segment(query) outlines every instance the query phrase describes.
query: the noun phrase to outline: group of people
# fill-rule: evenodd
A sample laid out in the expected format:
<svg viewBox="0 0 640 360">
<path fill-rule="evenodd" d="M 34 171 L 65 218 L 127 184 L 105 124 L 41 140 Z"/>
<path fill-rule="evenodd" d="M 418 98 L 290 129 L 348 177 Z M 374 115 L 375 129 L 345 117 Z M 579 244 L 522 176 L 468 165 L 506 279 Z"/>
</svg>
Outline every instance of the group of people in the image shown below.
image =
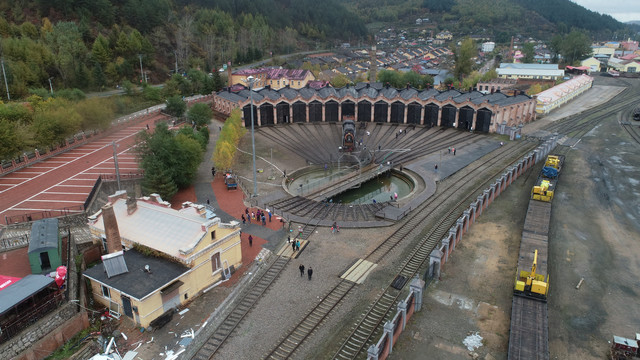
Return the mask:
<svg viewBox="0 0 640 360">
<path fill-rule="evenodd" d="M 309 266 L 309 267 L 307 270 L 308 280 L 310 281 L 312 278 L 313 270 L 311 266 Z M 305 270 L 305 266 L 302 264 L 299 265 L 300 276 L 303 277 L 304 275 Z"/>
<path fill-rule="evenodd" d="M 332 225 L 331 229 L 332 233 L 339 232 L 340 232 L 340 229 L 338 225 L 337 226 L 337 222 L 334 222 Z"/>
<path fill-rule="evenodd" d="M 241 215 L 242 223 L 245 224 L 247 223 L 251 224 L 252 220 L 256 220 L 261 221 L 262 225 L 266 227 L 267 217 L 269 222 L 273 221 L 272 220 L 272 213 L 268 209 L 265 211 L 259 209 L 254 213 L 252 210 L 250 213 L 248 208 L 245 208 L 245 213 Z"/>
<path fill-rule="evenodd" d="M 288 238 L 288 242 L 291 243 L 293 252 L 299 251 L 300 249 L 300 240 L 298 239 L 291 240 L 291 239 L 290 235 Z"/>
<path fill-rule="evenodd" d="M 449 147 L 448 150 L 449 154 L 453 153 L 454 157 L 456 154 L 456 148 L 454 147 Z"/>
</svg>

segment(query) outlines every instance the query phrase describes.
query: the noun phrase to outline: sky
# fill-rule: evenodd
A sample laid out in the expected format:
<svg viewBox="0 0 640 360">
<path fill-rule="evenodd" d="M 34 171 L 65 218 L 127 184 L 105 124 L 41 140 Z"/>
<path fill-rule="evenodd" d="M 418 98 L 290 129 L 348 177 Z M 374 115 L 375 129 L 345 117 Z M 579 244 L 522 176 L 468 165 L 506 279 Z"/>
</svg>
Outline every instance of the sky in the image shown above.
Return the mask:
<svg viewBox="0 0 640 360">
<path fill-rule="evenodd" d="M 571 0 L 574 2 L 590 10 L 609 15 L 618 20 L 624 22 L 635 20 L 640 20 L 640 0 Z"/>
</svg>

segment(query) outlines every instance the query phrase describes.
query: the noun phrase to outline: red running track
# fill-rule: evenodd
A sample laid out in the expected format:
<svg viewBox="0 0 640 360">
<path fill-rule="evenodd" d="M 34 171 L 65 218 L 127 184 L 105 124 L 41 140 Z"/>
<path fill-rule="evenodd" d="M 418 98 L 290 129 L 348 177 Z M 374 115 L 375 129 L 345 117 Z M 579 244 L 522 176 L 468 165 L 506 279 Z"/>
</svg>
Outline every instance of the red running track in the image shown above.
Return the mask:
<svg viewBox="0 0 640 360">
<path fill-rule="evenodd" d="M 67 213 L 82 212 L 84 203 L 100 174 L 115 174 L 112 141 L 117 144 L 119 170 L 121 175 L 131 172 L 138 172 L 139 168 L 133 150 L 136 140 L 136 134 L 148 125 L 152 127 L 156 121 L 165 117 L 159 114 L 153 114 L 139 122 L 102 138 L 96 139 L 78 147 L 40 162 L 6 175 L 0 178 L 0 222 L 6 224 L 11 221 L 12 216 L 46 212 L 59 213 L 60 209 L 69 208 Z"/>
</svg>

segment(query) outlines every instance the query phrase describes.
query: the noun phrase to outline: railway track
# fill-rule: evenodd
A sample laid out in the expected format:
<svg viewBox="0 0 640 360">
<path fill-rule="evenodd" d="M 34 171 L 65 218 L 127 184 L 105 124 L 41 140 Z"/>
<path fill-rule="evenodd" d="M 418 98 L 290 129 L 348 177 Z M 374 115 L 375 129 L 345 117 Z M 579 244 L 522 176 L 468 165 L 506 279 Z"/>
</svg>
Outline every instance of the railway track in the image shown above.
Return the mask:
<svg viewBox="0 0 640 360">
<path fill-rule="evenodd" d="M 382 331 L 381 326 L 395 308 L 402 291 L 389 285 L 370 307 L 335 354 L 333 359 L 357 359 L 370 343 L 370 339 L 377 339 Z M 487 182 L 483 182 L 470 191 L 464 191 L 469 196 L 464 196 L 453 206 L 447 207 L 448 209 L 430 230 L 421 238 L 397 273 L 396 278 L 402 277 L 406 281 L 412 278 L 420 270 L 432 251 L 466 207 L 468 203 L 474 199 L 477 192 L 485 188 Z M 499 161 L 496 158 L 487 160 L 478 167 L 490 166 Z M 420 217 L 416 216 L 407 222 L 404 227 L 411 227 L 411 221 Z M 495 176 L 499 175 L 504 169 L 500 169 L 494 176 L 489 177 L 491 182 Z M 426 215 L 420 222 L 429 222 Z M 384 250 L 379 252 L 379 256 L 383 256 Z M 372 254 L 378 252 L 377 248 Z M 380 244 L 386 247 L 388 244 Z M 370 257 L 368 261 L 374 261 Z M 455 185 L 450 187 L 455 188 Z"/>
<path fill-rule="evenodd" d="M 484 162 L 469 166 L 459 172 L 451 184 L 447 184 L 444 191 L 423 204 L 412 212 L 412 216 L 391 236 L 384 241 L 364 259 L 375 263 L 395 249 L 397 244 L 407 237 L 411 238 L 419 236 L 423 229 L 428 226 L 428 219 L 439 207 L 443 203 L 455 196 L 457 192 L 465 193 L 469 191 L 460 191 L 460 187 L 471 186 L 473 178 L 487 178 L 486 172 L 490 170 L 492 166 L 505 160 L 499 155 L 518 153 L 524 154 L 534 148 L 538 144 L 532 142 L 528 143 L 524 142 L 517 145 L 502 148 L 498 150 L 499 154 L 492 153 Z M 291 357 L 314 330 L 323 323 L 326 318 L 355 285 L 347 280 L 340 280 L 336 286 L 292 329 L 280 341 L 264 358 L 269 359 L 286 359 Z M 401 291 L 389 287 L 378 299 L 360 322 L 349 338 L 341 348 L 335 358 L 355 358 L 366 344 L 397 301 Z M 435 241 L 426 242 L 424 238 L 401 268 L 399 274 L 409 280 L 418 271 L 437 243 L 462 211 L 469 198 L 464 196 L 447 214 L 440 224 L 428 232 Z M 474 195 L 487 182 L 483 181 L 471 191 Z M 489 177 L 491 180 L 505 169 L 501 166 L 500 171 L 491 173 Z"/>
<path fill-rule="evenodd" d="M 625 81 L 626 89 L 609 101 L 579 114 L 569 116 L 562 120 L 556 121 L 543 129 L 576 138 L 580 138 L 593 129 L 597 124 L 606 119 L 613 113 L 628 110 L 629 107 L 637 103 L 637 97 L 634 86 L 631 82 Z"/>
<path fill-rule="evenodd" d="M 303 318 L 288 334 L 265 358 L 275 360 L 288 359 L 298 348 L 330 314 L 334 308 L 340 304 L 356 284 L 346 280 L 341 280 L 335 287 L 322 297 L 321 301 L 312 309 Z"/>
<path fill-rule="evenodd" d="M 624 112 L 619 120 L 619 124 L 632 139 L 635 143 L 640 145 L 640 121 L 633 121 L 633 108 L 629 108 Z"/>
<path fill-rule="evenodd" d="M 248 289 L 242 296 L 222 322 L 208 338 L 193 357 L 193 359 L 202 360 L 211 359 L 214 355 L 245 317 L 271 285 L 278 277 L 289 262 L 290 258 L 286 257 L 278 257 L 260 277 Z"/>
</svg>

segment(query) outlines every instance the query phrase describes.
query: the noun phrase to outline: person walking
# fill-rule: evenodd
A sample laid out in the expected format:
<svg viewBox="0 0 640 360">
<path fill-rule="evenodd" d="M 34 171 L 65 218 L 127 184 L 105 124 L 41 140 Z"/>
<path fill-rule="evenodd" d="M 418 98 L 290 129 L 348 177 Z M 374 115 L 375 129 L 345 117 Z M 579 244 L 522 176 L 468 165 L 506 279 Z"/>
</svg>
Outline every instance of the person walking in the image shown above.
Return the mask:
<svg viewBox="0 0 640 360">
<path fill-rule="evenodd" d="M 296 251 L 299 251 L 300 249 L 300 241 L 298 240 L 296 240 Z"/>
<path fill-rule="evenodd" d="M 252 247 L 253 238 L 252 235 L 248 235 L 250 236 L 248 238 L 250 247 Z"/>
<path fill-rule="evenodd" d="M 448 153 L 451 154 L 451 147 L 448 148 Z"/>
<path fill-rule="evenodd" d="M 300 276 L 303 277 L 304 275 L 305 270 L 305 266 L 302 264 L 299 265 Z"/>
<path fill-rule="evenodd" d="M 246 224 L 246 219 L 244 214 L 241 215 L 242 223 L 245 224 Z"/>
<path fill-rule="evenodd" d="M 292 243 L 292 252 L 295 252 L 296 250 L 296 244 L 295 239 Z"/>
<path fill-rule="evenodd" d="M 307 271 L 308 279 L 310 282 L 312 278 L 313 271 L 312 267 L 309 267 Z"/>
<path fill-rule="evenodd" d="M 435 171 L 436 173 L 438 169 L 438 165 L 436 163 L 434 167 Z"/>
<path fill-rule="evenodd" d="M 453 148 L 453 153 L 454 157 L 456 154 L 456 150 L 457 149 Z"/>
<path fill-rule="evenodd" d="M 269 221 L 270 223 L 272 220 L 272 214 L 270 210 L 267 210 Z"/>
<path fill-rule="evenodd" d="M 265 226 L 266 226 L 266 217 L 263 213 L 262 215 L 262 225 Z"/>
</svg>

